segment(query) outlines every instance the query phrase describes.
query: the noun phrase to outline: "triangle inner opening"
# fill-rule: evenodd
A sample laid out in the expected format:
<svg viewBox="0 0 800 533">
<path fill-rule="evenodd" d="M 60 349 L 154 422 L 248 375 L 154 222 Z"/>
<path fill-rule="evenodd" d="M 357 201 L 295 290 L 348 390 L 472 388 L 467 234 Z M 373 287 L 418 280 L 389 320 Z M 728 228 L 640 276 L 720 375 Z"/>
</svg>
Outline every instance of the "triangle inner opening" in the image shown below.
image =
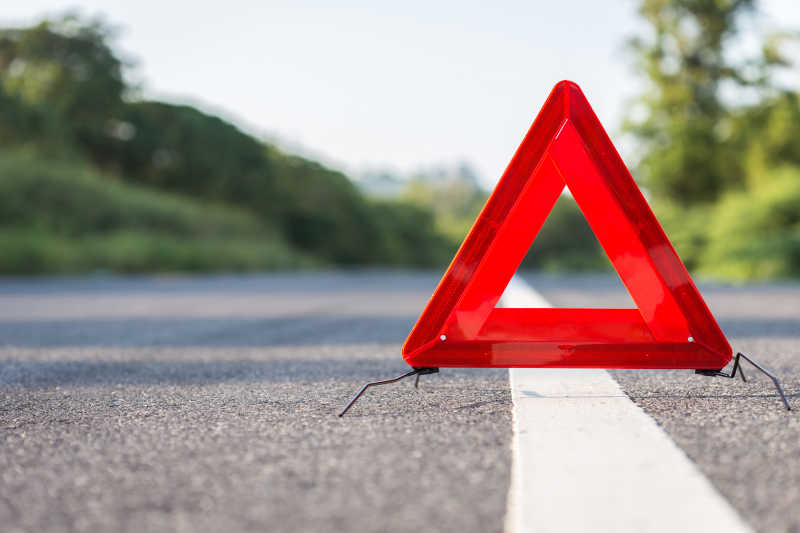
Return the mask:
<svg viewBox="0 0 800 533">
<path fill-rule="evenodd" d="M 568 189 L 566 186 L 514 276 L 537 289 L 553 308 L 636 308 L 635 304 Z M 495 307 L 509 307 L 503 303 L 509 301 L 505 294 Z"/>
</svg>

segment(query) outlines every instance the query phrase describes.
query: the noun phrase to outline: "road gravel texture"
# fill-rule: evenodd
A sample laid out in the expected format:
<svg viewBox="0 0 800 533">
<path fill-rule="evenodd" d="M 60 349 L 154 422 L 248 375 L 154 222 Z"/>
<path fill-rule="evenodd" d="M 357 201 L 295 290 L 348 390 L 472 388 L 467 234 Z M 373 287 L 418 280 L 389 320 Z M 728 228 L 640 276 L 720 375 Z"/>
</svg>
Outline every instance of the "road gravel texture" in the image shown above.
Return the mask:
<svg viewBox="0 0 800 533">
<path fill-rule="evenodd" d="M 423 376 L 417 392 L 411 380 L 371 389 L 343 420 L 334 415 L 364 382 L 405 373 L 399 347 L 438 281 L 438 274 L 397 271 L 187 278 L 0 279 L 0 527 L 3 532 L 118 531 L 436 531 L 502 531 L 510 473 L 511 407 L 506 370 L 445 370 L 439 375 Z M 657 421 L 757 531 L 800 531 L 800 284 L 743 286 L 701 285 L 701 289 L 735 349 L 747 352 L 780 375 L 795 412 L 784 411 L 770 381 L 745 365 L 748 381 L 701 377 L 686 371 L 613 371 L 626 393 Z M 525 279 L 556 306 L 628 307 L 633 304 L 615 276 L 530 276 Z"/>
<path fill-rule="evenodd" d="M 2 532 L 117 531 L 501 531 L 509 482 L 511 423 L 507 371 L 461 370 L 423 378 L 418 392 L 410 380 L 370 391 L 343 420 L 335 414 L 365 381 L 406 372 L 398 348 L 438 280 L 435 275 L 373 274 L 365 273 L 200 279 L 118 279 L 0 282 L 0 486 L 0 521 Z"/>
</svg>

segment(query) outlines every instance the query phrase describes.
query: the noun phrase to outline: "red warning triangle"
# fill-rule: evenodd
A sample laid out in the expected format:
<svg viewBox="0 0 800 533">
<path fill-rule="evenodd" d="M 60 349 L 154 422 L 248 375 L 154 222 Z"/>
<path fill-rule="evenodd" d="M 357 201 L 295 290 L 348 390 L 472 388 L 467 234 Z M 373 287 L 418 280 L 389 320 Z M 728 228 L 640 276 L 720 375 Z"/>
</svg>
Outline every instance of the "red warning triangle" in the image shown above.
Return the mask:
<svg viewBox="0 0 800 533">
<path fill-rule="evenodd" d="M 403 357 L 412 367 L 561 367 L 721 369 L 731 360 L 731 348 L 578 85 L 564 80 L 555 86 L 403 346 Z M 638 309 L 514 309 L 494 308 L 566 184 L 634 301 Z"/>
</svg>

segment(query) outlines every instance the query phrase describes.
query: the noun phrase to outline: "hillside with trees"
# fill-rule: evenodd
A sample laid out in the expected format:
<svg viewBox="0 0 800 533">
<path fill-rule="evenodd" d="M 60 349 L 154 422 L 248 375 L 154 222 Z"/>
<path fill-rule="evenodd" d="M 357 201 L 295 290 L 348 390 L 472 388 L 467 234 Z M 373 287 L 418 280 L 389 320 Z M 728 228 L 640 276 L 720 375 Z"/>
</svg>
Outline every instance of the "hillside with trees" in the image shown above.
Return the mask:
<svg viewBox="0 0 800 533">
<path fill-rule="evenodd" d="M 0 29 L 0 263 L 0 273 L 203 271 L 235 271 L 353 266 L 404 266 L 440 269 L 447 264 L 488 196 L 468 164 L 425 169 L 404 177 L 381 171 L 355 181 L 338 171 L 254 137 L 231 123 L 191 106 L 143 99 L 128 81 L 131 67 L 115 53 L 113 32 L 101 22 L 69 16 L 28 27 Z M 761 35 L 761 50 L 742 49 L 742 24 L 756 15 L 756 0 L 639 0 L 643 31 L 629 45 L 644 90 L 632 106 L 623 131 L 632 137 L 637 153 L 628 163 L 682 258 L 693 272 L 712 277 L 741 280 L 800 277 L 800 95 L 783 74 L 793 71 L 785 47 L 798 45 L 792 32 Z M 523 266 L 547 270 L 607 268 L 608 263 L 575 203 L 566 195 L 557 204 Z"/>
<path fill-rule="evenodd" d="M 137 99 L 125 80 L 125 65 L 110 48 L 111 33 L 104 25 L 70 16 L 29 28 L 0 30 L 0 204 L 0 242 L 4 243 L 0 272 L 29 273 L 62 271 L 249 270 L 331 265 L 380 265 L 441 266 L 458 244 L 435 231 L 432 211 L 398 199 L 369 200 L 344 174 L 307 159 L 289 154 L 246 133 L 226 121 L 189 106 Z"/>
</svg>

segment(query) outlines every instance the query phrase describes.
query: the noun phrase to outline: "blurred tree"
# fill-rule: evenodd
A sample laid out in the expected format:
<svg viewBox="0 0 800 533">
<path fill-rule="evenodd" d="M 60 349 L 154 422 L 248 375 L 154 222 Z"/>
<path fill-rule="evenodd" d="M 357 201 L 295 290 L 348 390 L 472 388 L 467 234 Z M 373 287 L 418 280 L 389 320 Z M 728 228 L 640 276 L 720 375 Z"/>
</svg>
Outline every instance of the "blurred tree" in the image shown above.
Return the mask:
<svg viewBox="0 0 800 533">
<path fill-rule="evenodd" d="M 24 140 L 34 136 L 47 141 L 50 147 L 75 144 L 88 154 L 95 163 L 102 165 L 111 139 L 114 133 L 114 126 L 122 110 L 125 85 L 123 78 L 123 62 L 109 49 L 108 42 L 115 32 L 100 21 L 84 21 L 71 14 L 54 21 L 45 21 L 31 28 L 0 30 L 0 103 L 4 110 L 14 110 L 0 120 L 4 125 L 3 137 L 21 136 Z"/>
<path fill-rule="evenodd" d="M 724 52 L 726 42 L 737 34 L 737 18 L 753 8 L 754 0 L 642 0 L 639 10 L 653 31 L 649 38 L 636 38 L 630 43 L 637 57 L 636 67 L 646 80 L 645 90 L 634 107 L 625 127 L 640 141 L 643 153 L 637 173 L 652 192 L 684 205 L 713 201 L 724 189 L 743 183 L 743 171 L 729 141 L 731 117 L 721 98 L 720 91 L 725 83 L 744 84 L 763 84 L 765 62 L 733 65 Z"/>
<path fill-rule="evenodd" d="M 609 270 L 611 265 L 592 230 L 573 198 L 563 194 L 558 200 L 539 232 L 522 264 L 522 268 L 534 269 L 553 272 L 560 272 L 566 270 L 580 271 L 597 270 Z"/>
<path fill-rule="evenodd" d="M 797 215 L 800 210 L 800 195 L 795 184 L 800 172 L 800 98 L 795 88 L 785 89 L 775 82 L 777 70 L 791 65 L 782 52 L 782 45 L 797 34 L 777 33 L 764 37 L 760 54 L 748 56 L 740 44 L 734 41 L 742 16 L 755 13 L 756 0 L 641 0 L 640 11 L 652 30 L 650 37 L 632 40 L 639 70 L 646 82 L 645 92 L 633 106 L 625 128 L 638 138 L 642 152 L 637 172 L 652 194 L 653 206 L 687 265 L 710 275 L 742 279 L 799 275 Z"/>
<path fill-rule="evenodd" d="M 279 196 L 286 199 L 279 211 L 284 230 L 290 241 L 303 250 L 315 252 L 329 261 L 341 264 L 362 264 L 391 263 L 378 254 L 382 223 L 378 218 L 386 215 L 377 210 L 372 210 L 368 201 L 345 175 L 304 158 L 285 154 L 276 148 L 268 146 L 266 150 L 270 167 L 277 179 Z M 413 255 L 413 247 L 404 249 L 406 256 Z"/>
<path fill-rule="evenodd" d="M 374 201 L 373 207 L 379 230 L 379 238 L 373 241 L 375 256 L 383 264 L 423 267 L 440 266 L 446 265 L 452 258 L 460 241 L 452 239 L 438 231 L 434 213 L 426 207 L 403 201 L 382 199 Z"/>
<path fill-rule="evenodd" d="M 800 169 L 796 166 L 787 166 L 770 173 L 771 179 L 753 191 L 728 193 L 715 208 L 708 227 L 709 244 L 702 252 L 700 270 L 711 275 L 742 280 L 800 276 Z"/>
<path fill-rule="evenodd" d="M 753 190 L 766 185 L 774 178 L 775 171 L 781 169 L 787 165 L 800 166 L 800 97 L 796 91 L 775 89 L 765 98 L 753 105 L 735 111 L 731 139 L 741 160 L 745 172 L 747 188 Z"/>
<path fill-rule="evenodd" d="M 392 227 L 392 220 L 381 220 L 387 213 L 372 209 L 370 204 L 345 175 L 302 157 L 286 154 L 277 148 L 263 143 L 216 116 L 208 115 L 191 107 L 150 101 L 128 103 L 121 123 L 128 131 L 128 135 L 118 137 L 112 142 L 107 158 L 126 179 L 177 192 L 214 200 L 221 200 L 251 209 L 268 223 L 280 229 L 291 244 L 324 260 L 339 264 L 398 263 L 398 243 L 390 252 L 382 253 L 378 240 L 394 238 L 389 233 L 406 231 L 405 218 L 396 218 L 397 227 Z M 402 262 L 411 263 L 416 250 L 413 243 L 401 240 L 404 244 Z M 420 241 L 427 238 L 425 228 L 419 228 Z"/>
<path fill-rule="evenodd" d="M 0 141 L 6 146 L 23 144 L 55 161 L 65 159 L 87 159 L 108 178 L 120 179 L 210 202 L 235 205 L 256 214 L 268 229 L 279 232 L 292 246 L 324 262 L 339 264 L 409 264 L 433 266 L 447 260 L 433 251 L 438 247 L 448 249 L 447 242 L 436 230 L 431 209 L 396 201 L 374 202 L 365 198 L 345 175 L 310 160 L 285 153 L 236 128 L 233 124 L 188 106 L 152 101 L 133 101 L 123 75 L 126 65 L 109 46 L 115 32 L 101 21 L 89 21 L 70 15 L 28 28 L 0 29 Z M 30 189 L 10 187 L 16 196 L 7 200 L 25 212 Z M 80 224 L 81 232 L 103 231 L 107 215 L 92 218 L 98 225 Z M 127 216 L 125 223 L 149 231 L 144 220 Z M 79 209 L 70 209 L 69 216 L 81 218 Z"/>
<path fill-rule="evenodd" d="M 108 164 L 127 179 L 160 188 L 206 198 L 213 198 L 246 205 L 260 212 L 261 216 L 276 222 L 278 206 L 285 205 L 285 199 L 277 198 L 275 176 L 263 144 L 218 117 L 206 114 L 192 107 L 151 101 L 140 101 L 126 104 L 117 127 L 120 131 L 109 144 L 105 158 Z"/>
<path fill-rule="evenodd" d="M 462 242 L 489 196 L 481 187 L 476 174 L 469 164 L 463 162 L 454 167 L 438 167 L 416 172 L 406 183 L 399 196 L 403 200 L 428 209 L 434 213 L 436 226 L 438 230 L 456 242 Z"/>
</svg>

